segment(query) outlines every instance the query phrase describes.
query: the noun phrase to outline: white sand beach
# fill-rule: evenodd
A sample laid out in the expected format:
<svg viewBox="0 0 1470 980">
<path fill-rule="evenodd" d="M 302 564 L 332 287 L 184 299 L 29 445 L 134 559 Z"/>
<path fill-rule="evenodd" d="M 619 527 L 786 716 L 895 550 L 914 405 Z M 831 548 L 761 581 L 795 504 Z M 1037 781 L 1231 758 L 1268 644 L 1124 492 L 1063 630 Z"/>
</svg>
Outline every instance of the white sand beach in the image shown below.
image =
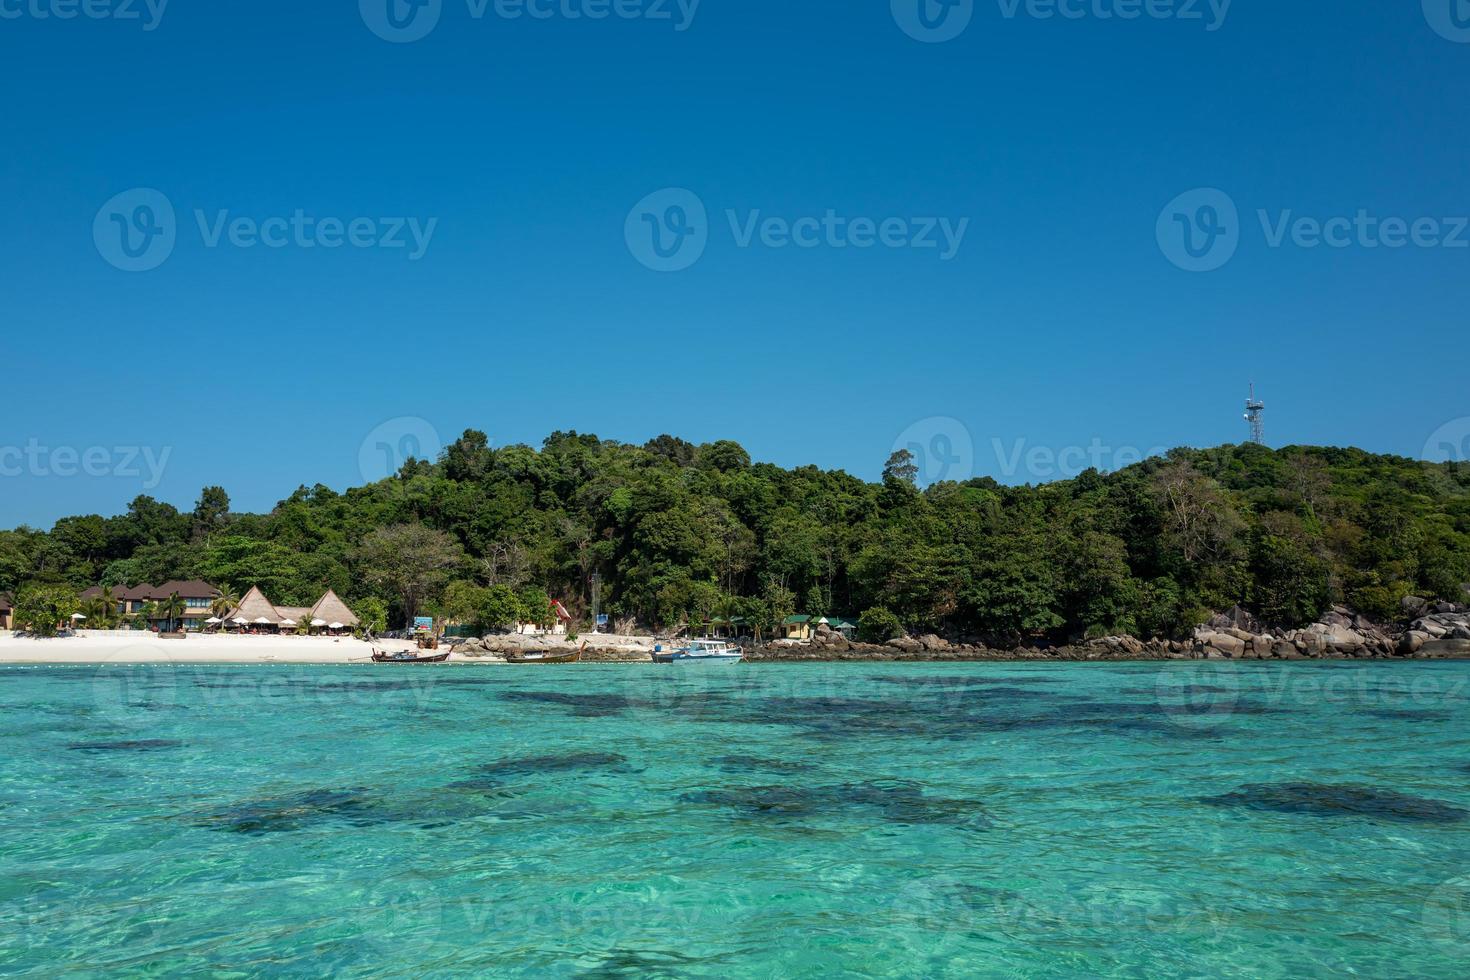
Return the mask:
<svg viewBox="0 0 1470 980">
<path fill-rule="evenodd" d="M 378 650 L 395 651 L 413 648 L 411 642 L 380 640 L 373 644 L 352 638 L 191 634 L 184 640 L 164 640 L 150 632 L 82 631 L 74 635 L 48 639 L 39 639 L 0 634 L 0 664 L 91 664 L 114 663 L 257 664 L 266 663 L 333 664 L 369 663 L 375 645 Z"/>
</svg>

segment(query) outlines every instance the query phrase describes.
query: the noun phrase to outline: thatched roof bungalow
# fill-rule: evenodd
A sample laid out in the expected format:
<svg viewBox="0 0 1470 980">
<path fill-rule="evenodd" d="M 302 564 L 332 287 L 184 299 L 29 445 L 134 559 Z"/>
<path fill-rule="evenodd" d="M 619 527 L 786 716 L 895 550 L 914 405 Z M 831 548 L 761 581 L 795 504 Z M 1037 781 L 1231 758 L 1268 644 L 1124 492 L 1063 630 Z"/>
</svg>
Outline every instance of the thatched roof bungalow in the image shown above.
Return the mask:
<svg viewBox="0 0 1470 980">
<path fill-rule="evenodd" d="M 315 628 L 357 628 L 361 621 L 331 588 L 311 607 L 286 607 L 273 605 L 258 587 L 252 587 L 242 598 L 238 606 L 224 616 L 226 624 L 293 628 L 304 623 Z M 235 621 L 244 620 L 243 624 Z"/>
</svg>

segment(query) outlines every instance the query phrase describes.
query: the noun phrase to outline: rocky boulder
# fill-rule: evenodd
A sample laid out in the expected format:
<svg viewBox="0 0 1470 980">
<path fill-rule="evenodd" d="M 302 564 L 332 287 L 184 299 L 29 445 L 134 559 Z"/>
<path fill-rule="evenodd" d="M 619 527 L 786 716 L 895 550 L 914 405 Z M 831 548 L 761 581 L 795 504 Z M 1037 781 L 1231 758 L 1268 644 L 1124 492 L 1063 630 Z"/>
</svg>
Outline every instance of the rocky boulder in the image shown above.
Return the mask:
<svg viewBox="0 0 1470 980">
<path fill-rule="evenodd" d="M 1423 617 L 1430 611 L 1430 602 L 1418 596 L 1405 596 L 1400 601 L 1400 609 L 1406 619 L 1412 621 Z"/>
<path fill-rule="evenodd" d="M 1196 650 L 1208 658 L 1242 658 L 1246 648 L 1246 641 L 1232 633 L 1205 630 L 1201 629 L 1195 633 Z"/>
</svg>

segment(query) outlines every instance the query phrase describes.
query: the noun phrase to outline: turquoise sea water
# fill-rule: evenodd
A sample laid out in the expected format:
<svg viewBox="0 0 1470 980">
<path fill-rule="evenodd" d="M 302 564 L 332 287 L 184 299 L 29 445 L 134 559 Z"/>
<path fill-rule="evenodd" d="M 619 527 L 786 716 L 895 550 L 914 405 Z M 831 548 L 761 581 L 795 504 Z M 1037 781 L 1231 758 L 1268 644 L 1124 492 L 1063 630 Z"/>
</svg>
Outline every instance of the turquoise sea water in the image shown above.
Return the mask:
<svg viewBox="0 0 1470 980">
<path fill-rule="evenodd" d="M 1470 953 L 1470 664 L 1117 664 L 459 667 L 20 667 L 0 669 L 0 973 L 420 976 L 469 972 L 514 976 L 1465 976 Z"/>
</svg>

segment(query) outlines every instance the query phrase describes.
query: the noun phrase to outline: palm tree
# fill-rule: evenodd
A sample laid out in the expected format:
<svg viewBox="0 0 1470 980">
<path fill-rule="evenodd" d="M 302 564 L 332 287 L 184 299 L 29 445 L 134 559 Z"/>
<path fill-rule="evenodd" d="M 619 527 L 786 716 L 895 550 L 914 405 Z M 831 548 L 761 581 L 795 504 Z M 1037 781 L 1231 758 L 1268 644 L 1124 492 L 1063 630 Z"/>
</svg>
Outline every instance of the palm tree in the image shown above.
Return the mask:
<svg viewBox="0 0 1470 980">
<path fill-rule="evenodd" d="M 116 624 L 120 616 L 118 600 L 110 587 L 103 586 L 98 599 L 104 610 L 102 619 L 109 629 Z"/>
<path fill-rule="evenodd" d="M 158 616 L 158 607 L 156 603 L 151 601 L 145 601 L 135 614 L 133 624 L 134 628 L 139 628 L 146 629 L 147 624 Z M 141 621 L 141 627 L 137 624 Z"/>
<path fill-rule="evenodd" d="M 173 632 L 175 623 L 178 617 L 182 616 L 186 608 L 186 604 L 177 592 L 173 592 L 169 597 L 158 604 L 158 614 L 167 619 L 169 627 L 168 632 Z"/>
<path fill-rule="evenodd" d="M 88 627 L 95 629 L 106 628 L 107 618 L 111 610 L 103 601 L 102 597 L 93 597 L 86 600 L 82 605 L 80 611 L 85 618 L 85 622 Z"/>
<path fill-rule="evenodd" d="M 229 612 L 236 608 L 239 604 L 241 598 L 231 589 L 227 587 L 220 590 L 211 604 L 211 611 L 214 616 L 222 620 L 226 618 Z"/>
</svg>

